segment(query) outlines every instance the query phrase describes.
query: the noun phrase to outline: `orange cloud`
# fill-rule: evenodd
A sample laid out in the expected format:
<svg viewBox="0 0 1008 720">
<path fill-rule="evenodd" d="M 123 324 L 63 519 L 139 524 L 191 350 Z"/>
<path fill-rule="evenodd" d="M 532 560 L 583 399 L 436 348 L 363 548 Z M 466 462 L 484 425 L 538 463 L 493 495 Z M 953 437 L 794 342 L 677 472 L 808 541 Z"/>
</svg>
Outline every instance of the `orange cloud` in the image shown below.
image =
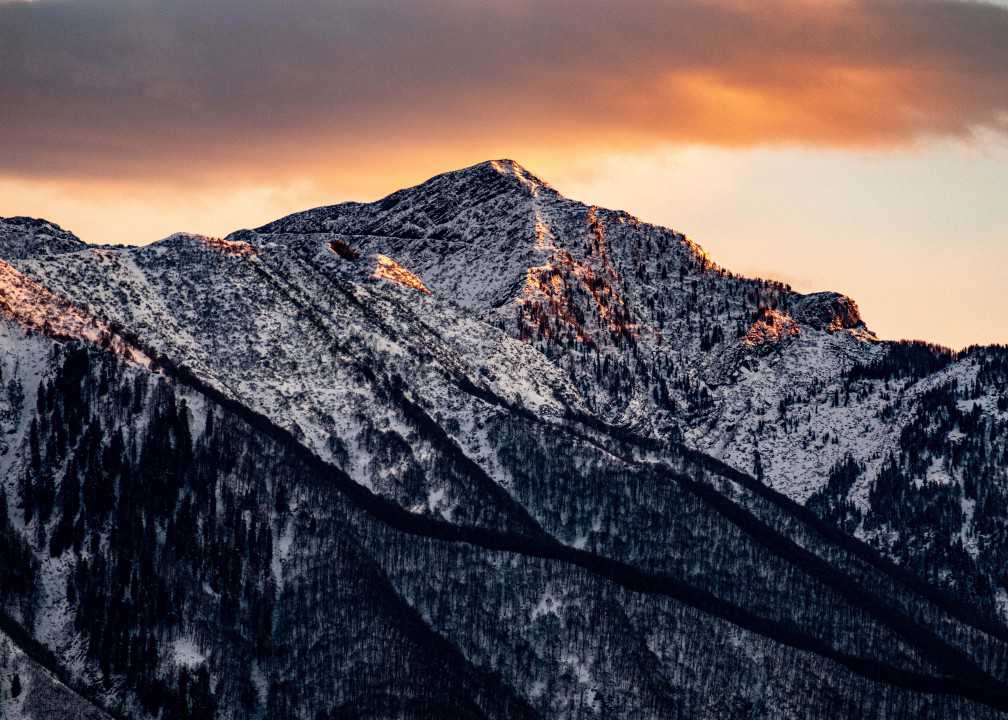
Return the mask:
<svg viewBox="0 0 1008 720">
<path fill-rule="evenodd" d="M 0 175 L 110 181 L 143 178 L 175 183 L 261 182 L 305 178 L 333 185 L 343 168 L 393 168 L 406 177 L 436 156 L 440 167 L 496 155 L 538 156 L 581 149 L 630 149 L 671 142 L 745 146 L 774 142 L 853 146 L 902 144 L 933 134 L 967 136 L 980 128 L 1008 129 L 1008 9 L 979 2 L 916 0 L 773 0 L 757 4 L 731 0 L 648 0 L 559 2 L 436 0 L 408 3 L 372 0 L 262 2 L 170 0 L 126 4 L 113 0 L 44 0 L 0 6 Z"/>
</svg>

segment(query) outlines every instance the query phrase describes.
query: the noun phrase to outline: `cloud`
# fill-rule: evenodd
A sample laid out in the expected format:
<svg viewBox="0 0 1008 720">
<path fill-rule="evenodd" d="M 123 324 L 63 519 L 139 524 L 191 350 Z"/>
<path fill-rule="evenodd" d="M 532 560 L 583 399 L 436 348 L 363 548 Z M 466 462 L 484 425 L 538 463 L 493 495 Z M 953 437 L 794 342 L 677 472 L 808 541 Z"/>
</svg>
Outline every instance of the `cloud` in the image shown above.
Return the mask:
<svg viewBox="0 0 1008 720">
<path fill-rule="evenodd" d="M 290 0 L 270 3 L 263 0 L 41 0 L 33 3 L 0 3 L 0 175 L 40 178 L 167 179 L 184 182 L 275 177 L 324 177 L 335 166 L 424 165 L 425 158 L 575 151 L 585 148 L 627 150 L 668 142 L 742 146 L 776 143 L 858 146 L 905 144 L 928 135 L 968 136 L 980 129 L 1008 130 L 1008 9 L 979 1 L 771 0 L 757 4 L 732 0 L 533 1 L 529 0 Z"/>
</svg>

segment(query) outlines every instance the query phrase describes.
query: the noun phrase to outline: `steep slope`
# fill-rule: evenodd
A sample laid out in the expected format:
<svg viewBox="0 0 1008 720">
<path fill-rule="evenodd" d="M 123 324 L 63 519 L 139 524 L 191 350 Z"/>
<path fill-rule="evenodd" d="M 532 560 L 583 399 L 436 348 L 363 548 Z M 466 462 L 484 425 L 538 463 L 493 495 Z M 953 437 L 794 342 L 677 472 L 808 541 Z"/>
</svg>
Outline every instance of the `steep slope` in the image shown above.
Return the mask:
<svg viewBox="0 0 1008 720">
<path fill-rule="evenodd" d="M 958 357 L 929 347 L 880 343 L 867 331 L 852 301 L 836 294 L 799 295 L 778 284 L 739 278 L 714 266 L 691 240 L 625 215 L 571 202 L 515 164 L 501 160 L 450 173 L 375 203 L 320 208 L 221 239 L 181 234 L 144 248 L 70 248 L 69 253 L 12 253 L 3 267 L 3 468 L 17 587 L 2 598 L 7 612 L 58 657 L 76 690 L 112 710 L 138 716 L 323 717 L 359 712 L 373 717 L 652 717 L 991 716 L 1004 707 L 1008 632 L 995 614 L 1005 550 L 1004 351 L 980 348 Z M 905 567 L 895 565 L 850 535 L 863 537 Z"/>
<path fill-rule="evenodd" d="M 234 234 L 248 242 L 286 248 L 337 242 L 357 253 L 386 253 L 414 271 L 437 298 L 460 305 L 505 332 L 536 347 L 569 377 L 593 415 L 647 436 L 678 440 L 751 472 L 797 501 L 819 503 L 833 471 L 848 464 L 859 468 L 857 484 L 849 484 L 837 502 L 857 512 L 833 511 L 831 519 L 1001 616 L 1008 617 L 1008 581 L 999 569 L 1006 542 L 999 515 L 1007 488 L 999 429 L 1008 417 L 1002 409 L 1008 397 L 1003 374 L 980 372 L 985 366 L 1003 367 L 1004 349 L 983 349 L 957 357 L 939 349 L 878 342 L 867 328 L 853 300 L 832 292 L 801 295 L 778 283 L 741 278 L 714 265 L 697 245 L 679 233 L 643 223 L 629 215 L 572 202 L 512 161 L 494 161 L 443 175 L 372 204 L 348 203 L 295 214 L 254 230 Z M 891 464 L 899 465 L 906 487 L 939 484 L 944 508 L 941 533 L 926 529 L 927 509 L 901 519 L 882 509 L 875 518 L 871 489 Z M 928 405 L 932 386 L 955 380 L 958 403 L 969 400 L 981 409 L 975 421 L 916 431 L 930 435 L 924 457 L 910 461 L 903 435 Z M 971 448 L 970 468 L 948 471 L 949 443 Z M 866 375 L 862 369 L 891 367 L 893 371 Z M 950 430 L 975 439 L 964 445 Z M 986 499 L 976 501 L 974 485 Z"/>
<path fill-rule="evenodd" d="M 26 270 L 116 327 L 126 328 L 140 345 L 197 375 L 216 389 L 270 417 L 325 458 L 354 461 L 359 481 L 399 500 L 404 506 L 474 517 L 490 511 L 486 497 L 505 493 L 468 459 L 481 452 L 481 435 L 470 431 L 489 411 L 473 393 L 481 390 L 507 397 L 540 416 L 558 416 L 581 404 L 569 381 L 533 349 L 408 287 L 363 274 L 323 246 L 306 255 L 264 248 L 253 253 L 229 252 L 205 238 L 180 235 L 146 248 L 116 251 L 85 251 L 48 261 L 23 263 Z M 424 398 L 438 425 L 465 430 L 467 448 L 458 450 L 458 468 L 432 465 L 424 436 L 405 443 L 394 441 L 395 431 L 415 414 L 428 412 L 389 394 L 396 378 L 407 378 L 409 395 Z M 525 512 L 515 507 L 515 518 L 487 516 L 489 524 L 526 523 Z M 394 459 L 389 468 L 379 468 L 381 461 Z"/>
<path fill-rule="evenodd" d="M 0 630 L 0 709 L 7 720 L 111 720 L 110 716 L 92 703 L 70 690 L 48 670 L 37 662 L 9 637 Z"/>
<path fill-rule="evenodd" d="M 5 607 L 56 654 L 79 691 L 118 713 L 167 717 L 312 717 L 347 712 L 373 717 L 720 717 L 767 713 L 784 717 L 872 714 L 991 717 L 1003 698 L 1008 635 L 957 603 L 914 586 L 883 561 L 859 559 L 856 542 L 833 540 L 780 500 L 766 499 L 689 456 L 667 456 L 668 465 L 633 459 L 656 451 L 605 432 L 559 428 L 514 412 L 500 412 L 493 429 L 497 462 L 516 478 L 515 496 L 536 515 L 540 526 L 505 530 L 411 511 L 371 493 L 342 470 L 312 454 L 294 436 L 182 372 L 165 366 L 163 378 L 107 352 L 71 344 L 50 346 L 25 415 L 6 429 L 25 434 L 16 470 L 6 477 L 12 528 L 34 555 L 33 583 L 3 597 Z M 456 447 L 445 438 L 431 446 L 439 464 L 452 465 Z M 413 438 L 424 426 L 420 419 L 399 438 Z M 798 687 L 807 688 L 812 701 L 794 702 Z M 678 473 L 680 464 L 702 481 Z"/>
<path fill-rule="evenodd" d="M 254 244 L 302 245 L 336 240 L 360 252 L 382 252 L 411 268 L 437 297 L 458 304 L 520 339 L 531 342 L 568 373 L 596 415 L 659 437 L 689 436 L 697 446 L 750 467 L 756 446 L 750 432 L 737 432 L 735 407 L 806 390 L 810 384 L 837 380 L 852 363 L 870 360 L 878 351 L 852 300 L 834 293 L 796 294 L 780 284 L 737 277 L 714 265 L 697 245 L 680 233 L 643 223 L 632 216 L 570 201 L 511 161 L 494 161 L 440 176 L 371 204 L 343 204 L 296 214 L 249 232 L 234 235 Z M 820 457 L 807 452 L 795 468 L 795 458 L 787 458 L 787 474 L 771 453 L 762 463 L 767 477 L 788 476 L 797 493 L 812 493 Z M 697 434 L 717 420 L 716 434 Z M 748 381 L 751 374 L 760 377 L 761 387 Z M 758 370 L 770 363 L 772 372 Z"/>
</svg>

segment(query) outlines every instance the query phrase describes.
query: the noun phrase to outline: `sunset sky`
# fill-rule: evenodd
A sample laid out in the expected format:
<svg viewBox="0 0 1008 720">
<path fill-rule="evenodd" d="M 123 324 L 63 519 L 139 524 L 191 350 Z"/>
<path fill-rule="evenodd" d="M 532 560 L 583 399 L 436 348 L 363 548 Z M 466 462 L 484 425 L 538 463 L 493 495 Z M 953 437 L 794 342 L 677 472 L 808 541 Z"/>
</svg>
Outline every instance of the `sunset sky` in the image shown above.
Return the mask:
<svg viewBox="0 0 1008 720">
<path fill-rule="evenodd" d="M 219 235 L 315 205 L 376 198 L 439 172 L 491 158 L 513 158 L 572 198 L 621 209 L 687 233 L 729 270 L 782 279 L 802 291 L 834 288 L 856 298 L 868 323 L 882 338 L 916 337 L 958 347 L 973 343 L 1008 342 L 1008 3 L 916 0 L 710 0 L 702 1 L 348 0 L 0 0 L 0 215 L 45 216 L 92 242 L 147 243 L 180 229 Z"/>
</svg>

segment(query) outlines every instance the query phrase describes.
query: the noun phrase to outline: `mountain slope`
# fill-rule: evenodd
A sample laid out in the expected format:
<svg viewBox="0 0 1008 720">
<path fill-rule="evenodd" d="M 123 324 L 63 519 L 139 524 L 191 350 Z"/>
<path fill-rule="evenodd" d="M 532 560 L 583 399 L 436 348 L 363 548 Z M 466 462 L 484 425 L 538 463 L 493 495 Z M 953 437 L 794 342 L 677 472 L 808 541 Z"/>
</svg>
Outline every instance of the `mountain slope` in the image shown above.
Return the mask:
<svg viewBox="0 0 1008 720">
<path fill-rule="evenodd" d="M 0 218 L 0 255 L 5 259 L 22 259 L 34 257 L 55 255 L 67 252 L 80 251 L 88 246 L 71 233 L 46 220 L 26 217 L 11 217 L 9 218 Z"/>
<path fill-rule="evenodd" d="M 679 233 L 642 223 L 631 216 L 570 201 L 511 161 L 494 161 L 443 175 L 372 204 L 344 204 L 298 213 L 239 236 L 252 243 L 287 248 L 337 241 L 362 252 L 385 252 L 413 270 L 437 297 L 460 306 L 538 349 L 569 377 L 593 415 L 651 437 L 678 439 L 752 473 L 798 501 L 831 506 L 830 519 L 1004 618 L 1008 616 L 1008 581 L 1001 571 L 1006 534 L 1000 511 L 1006 499 L 1004 426 L 1008 419 L 1008 379 L 1003 348 L 974 349 L 958 357 L 935 347 L 878 342 L 866 327 L 853 300 L 831 292 L 801 295 L 780 284 L 738 277 L 714 265 L 697 245 Z M 872 508 L 872 489 L 888 467 L 899 467 L 898 494 L 926 484 L 933 498 L 894 524 L 892 512 Z M 943 432 L 928 426 L 926 448 L 907 443 L 907 429 L 926 413 L 937 384 L 953 395 L 946 406 L 981 409 L 976 421 L 957 422 L 956 412 L 945 413 Z M 859 472 L 840 497 L 827 487 L 831 472 L 854 466 Z M 943 517 L 941 531 L 920 542 L 916 536 L 937 512 Z"/>
<path fill-rule="evenodd" d="M 501 717 L 996 716 L 1008 694 L 1008 633 L 995 608 L 997 574 L 1006 546 L 998 515 L 1008 463 L 999 426 L 1006 364 L 999 349 L 977 349 L 959 357 L 928 347 L 879 343 L 865 327 L 852 301 L 834 294 L 799 295 L 777 284 L 739 278 L 716 267 L 685 236 L 568 200 L 514 163 L 500 160 L 445 175 L 372 204 L 320 208 L 222 239 L 180 234 L 145 248 L 71 248 L 63 253 L 10 251 L 2 279 L 4 483 L 19 586 L 2 593 L 5 612 L 56 656 L 77 691 L 116 713 L 168 717 Z M 917 484 L 914 472 L 939 473 L 944 484 Z"/>
<path fill-rule="evenodd" d="M 985 714 L 964 697 L 997 706 L 1006 661 L 1004 635 L 973 616 L 963 622 L 884 569 L 861 567 L 843 548 L 824 541 L 779 506 L 763 505 L 757 512 L 827 562 L 822 569 L 743 509 L 758 502 L 743 492 L 730 513 L 724 495 L 659 467 L 656 475 L 618 460 L 585 439 L 576 456 L 589 465 L 574 474 L 558 457 L 555 431 L 540 434 L 516 416 L 498 450 L 502 464 L 517 454 L 518 467 L 548 473 L 548 482 L 524 483 L 517 494 L 541 518 L 543 529 L 506 531 L 439 519 L 379 499 L 341 471 L 311 455 L 295 438 L 231 401 L 196 391 L 199 383 L 167 369 L 169 384 L 104 352 L 70 346 L 54 347 L 29 423 L 27 468 L 33 485 L 54 476 L 56 493 L 39 492 L 11 518 L 37 550 L 40 576 L 31 622 L 66 660 L 86 693 L 128 715 L 162 711 L 188 716 L 307 716 L 329 707 L 371 708 L 375 716 L 577 716 L 587 709 L 594 714 L 722 716 L 752 704 L 799 718 L 869 707 L 896 713 Z M 796 707 L 785 699 L 795 682 L 807 683 L 822 696 L 816 704 Z M 582 543 L 558 543 L 552 537 L 572 524 L 598 528 Z M 728 663 L 739 643 L 747 649 L 727 674 L 709 674 L 708 652 Z M 629 446 L 605 434 L 594 438 L 613 450 Z M 138 644 L 152 649 L 138 656 L 115 651 Z M 584 622 L 621 623 L 618 634 Z M 453 450 L 447 443 L 436 449 L 446 465 Z M 708 644 L 692 645 L 698 634 L 711 636 Z M 571 497 L 585 498 L 582 508 L 568 505 Z"/>
</svg>

